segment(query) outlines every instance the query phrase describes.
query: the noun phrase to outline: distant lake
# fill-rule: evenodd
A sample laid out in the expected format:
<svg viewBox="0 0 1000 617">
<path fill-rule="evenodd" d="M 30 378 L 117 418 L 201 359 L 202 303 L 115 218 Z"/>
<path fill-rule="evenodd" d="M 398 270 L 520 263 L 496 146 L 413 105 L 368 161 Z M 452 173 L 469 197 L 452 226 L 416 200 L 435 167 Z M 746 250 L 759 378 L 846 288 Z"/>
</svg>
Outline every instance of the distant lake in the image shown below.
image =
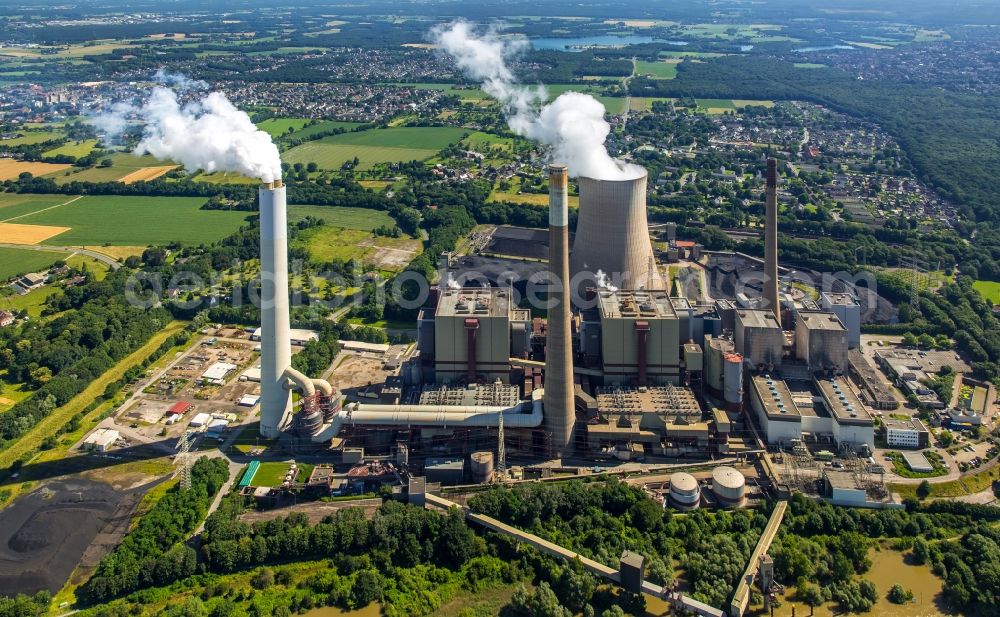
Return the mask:
<svg viewBox="0 0 1000 617">
<path fill-rule="evenodd" d="M 636 35 L 619 36 L 611 35 L 570 38 L 549 37 L 529 39 L 534 49 L 539 50 L 548 50 L 578 52 L 591 47 L 602 47 L 635 45 L 656 42 L 679 46 L 685 46 L 690 43 L 683 41 L 666 41 L 648 36 Z"/>
<path fill-rule="evenodd" d="M 798 48 L 792 51 L 803 53 L 812 52 L 834 50 L 852 50 L 857 48 L 847 45 L 833 45 L 831 46 L 822 46 Z"/>
</svg>

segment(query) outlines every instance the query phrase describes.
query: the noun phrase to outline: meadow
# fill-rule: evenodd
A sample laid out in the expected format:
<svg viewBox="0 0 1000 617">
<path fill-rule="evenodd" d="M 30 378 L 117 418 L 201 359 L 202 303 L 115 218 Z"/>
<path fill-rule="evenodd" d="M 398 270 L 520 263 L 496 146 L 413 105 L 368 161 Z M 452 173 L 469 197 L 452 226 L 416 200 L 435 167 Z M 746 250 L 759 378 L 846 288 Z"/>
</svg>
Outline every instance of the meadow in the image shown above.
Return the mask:
<svg viewBox="0 0 1000 617">
<path fill-rule="evenodd" d="M 35 212 L 42 209 L 59 205 L 71 200 L 74 196 L 39 194 L 0 193 L 0 223 Z"/>
<path fill-rule="evenodd" d="M 307 216 L 311 216 L 322 219 L 329 226 L 367 231 L 371 231 L 378 227 L 385 226 L 394 226 L 395 222 L 386 212 L 368 209 L 332 206 L 294 205 L 288 207 L 288 219 L 290 223 L 295 223 Z"/>
<path fill-rule="evenodd" d="M 43 251 L 28 249 L 0 248 L 0 281 L 5 281 L 14 276 L 42 270 L 47 268 L 57 261 L 66 258 L 69 254 L 53 251 Z"/>
<path fill-rule="evenodd" d="M 677 66 L 678 62 L 675 60 L 671 61 L 666 61 L 655 62 L 641 61 L 636 61 L 636 74 L 641 75 L 650 75 L 656 79 L 674 79 L 677 75 Z"/>
<path fill-rule="evenodd" d="M 71 165 L 61 164 L 53 164 L 37 162 L 18 161 L 10 158 L 0 158 L 0 180 L 14 180 L 18 178 L 21 173 L 28 172 L 35 176 L 40 176 L 55 173 L 68 169 Z"/>
<path fill-rule="evenodd" d="M 978 280 L 973 283 L 973 287 L 985 298 L 996 304 L 1000 304 L 1000 282 L 982 280 Z"/>
<path fill-rule="evenodd" d="M 400 127 L 341 134 L 306 143 L 289 150 L 283 156 L 284 162 L 307 164 L 314 161 L 321 169 L 336 170 L 345 162 L 358 157 L 360 170 L 370 169 L 378 163 L 399 162 L 427 159 L 448 145 L 456 142 L 466 133 L 465 129 L 450 127 Z"/>
<path fill-rule="evenodd" d="M 0 145 L 5 146 L 13 146 L 34 144 L 61 138 L 63 133 L 46 130 L 33 130 L 21 132 L 19 137 L 4 140 L 0 140 Z"/>
<path fill-rule="evenodd" d="M 44 152 L 43 156 L 48 157 L 61 155 L 70 156 L 77 158 L 83 157 L 89 154 L 97 145 L 97 140 L 91 139 L 74 142 L 68 142 L 56 148 Z"/>
<path fill-rule="evenodd" d="M 284 135 L 291 129 L 295 131 L 299 130 L 311 120 L 305 118 L 270 118 L 257 123 L 258 128 L 265 131 L 274 138 Z"/>
<path fill-rule="evenodd" d="M 155 244 L 165 244 L 176 241 L 190 246 L 216 241 L 238 229 L 249 213 L 230 211 L 210 211 L 200 210 L 205 198 L 125 196 L 84 196 L 72 203 L 26 216 L 17 221 L 22 224 L 61 225 L 72 229 L 50 239 L 49 243 L 77 246 L 102 244 L 136 246 Z"/>
<path fill-rule="evenodd" d="M 309 125 L 304 125 L 297 129 L 286 137 L 293 139 L 297 139 L 308 138 L 316 134 L 340 128 L 348 131 L 362 124 L 354 122 L 326 120 Z"/>
</svg>

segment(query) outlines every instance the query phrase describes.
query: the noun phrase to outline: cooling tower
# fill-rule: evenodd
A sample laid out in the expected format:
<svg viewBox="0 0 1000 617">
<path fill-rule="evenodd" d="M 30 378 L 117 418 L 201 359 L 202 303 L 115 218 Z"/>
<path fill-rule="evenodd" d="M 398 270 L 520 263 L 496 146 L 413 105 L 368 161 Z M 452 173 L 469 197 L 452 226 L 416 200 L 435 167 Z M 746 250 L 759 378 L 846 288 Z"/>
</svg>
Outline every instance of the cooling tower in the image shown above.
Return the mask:
<svg viewBox="0 0 1000 617">
<path fill-rule="evenodd" d="M 286 192 L 281 180 L 263 185 L 259 190 L 260 219 L 261 285 L 260 291 L 261 313 L 261 363 L 260 434 L 266 438 L 278 438 L 284 418 L 291 410 L 291 391 L 285 387 L 287 379 L 283 372 L 291 365 L 291 356 L 288 294 L 288 269 Z"/>
<path fill-rule="evenodd" d="M 779 299 L 779 288 L 777 248 L 777 179 L 776 160 L 770 157 L 767 161 L 766 194 L 765 260 L 765 276 L 763 296 L 767 303 L 766 308 L 773 312 L 779 324 L 781 323 L 781 313 Z"/>
<path fill-rule="evenodd" d="M 549 299 L 544 396 L 543 405 L 546 428 L 549 434 L 552 454 L 559 457 L 570 454 L 575 423 L 574 386 L 572 360 L 570 316 L 568 213 L 568 198 L 567 189 L 568 167 L 562 164 L 551 164 L 549 168 L 549 268 L 553 279 L 549 286 L 548 295 Z"/>
<path fill-rule="evenodd" d="M 603 180 L 580 176 L 579 181 L 580 200 L 578 221 L 571 259 L 571 268 L 574 278 L 574 286 L 596 286 L 595 274 L 599 270 L 609 277 L 611 283 L 621 289 L 664 289 L 664 284 L 656 269 L 648 230 L 646 200 L 647 173 L 643 169 L 641 175 L 631 180 Z"/>
</svg>

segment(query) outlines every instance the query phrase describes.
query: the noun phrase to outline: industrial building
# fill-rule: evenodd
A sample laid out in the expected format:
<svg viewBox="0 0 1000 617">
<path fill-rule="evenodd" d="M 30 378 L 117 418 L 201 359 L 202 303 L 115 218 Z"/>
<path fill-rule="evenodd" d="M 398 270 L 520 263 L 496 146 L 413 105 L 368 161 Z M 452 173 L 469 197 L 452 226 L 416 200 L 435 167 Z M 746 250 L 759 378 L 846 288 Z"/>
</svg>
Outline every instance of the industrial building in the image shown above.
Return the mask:
<svg viewBox="0 0 1000 617">
<path fill-rule="evenodd" d="M 905 419 L 888 418 L 883 420 L 886 434 L 886 442 L 889 447 L 910 448 L 914 449 L 927 447 L 929 443 L 929 431 L 919 419 L 915 418 Z"/>
<path fill-rule="evenodd" d="M 205 383 L 213 385 L 222 385 L 229 374 L 238 368 L 235 364 L 221 362 L 217 362 L 213 364 L 202 374 L 201 379 Z"/>
<path fill-rule="evenodd" d="M 117 443 L 120 438 L 120 433 L 116 430 L 104 428 L 97 428 L 84 439 L 81 449 L 99 452 L 107 452 Z"/>
<path fill-rule="evenodd" d="M 840 293 L 822 292 L 820 296 L 820 305 L 823 310 L 835 313 L 844 326 L 847 332 L 847 340 L 849 349 L 857 349 L 860 343 L 861 309 L 859 300 L 852 294 L 844 292 Z"/>
<path fill-rule="evenodd" d="M 781 366 L 783 353 L 784 337 L 779 320 L 772 311 L 756 309 L 737 309 L 734 313 L 735 330 L 734 334 L 735 352 L 741 355 L 749 366 L 759 370 L 777 368 Z"/>
<path fill-rule="evenodd" d="M 450 289 L 440 292 L 434 318 L 434 366 L 435 380 L 442 383 L 465 381 L 469 383 L 489 383 L 499 379 L 507 384 L 510 379 L 510 367 L 512 332 L 512 324 L 519 324 L 518 332 L 528 333 L 529 312 L 512 306 L 508 290 L 493 288 L 465 288 L 457 290 Z"/>
<path fill-rule="evenodd" d="M 647 385 L 680 384 L 680 353 L 679 320 L 669 296 L 663 291 L 626 291 L 601 289 L 597 293 L 597 307 L 599 316 L 602 366 L 606 383 Z"/>
<path fill-rule="evenodd" d="M 874 446 L 874 421 L 843 377 L 826 378 L 816 377 L 811 384 L 802 384 L 805 390 L 797 387 L 795 395 L 785 381 L 774 375 L 761 374 L 752 376 L 750 390 L 751 406 L 769 444 L 788 445 L 806 438 L 832 441 L 840 446 L 860 450 Z"/>
<path fill-rule="evenodd" d="M 713 450 L 718 443 L 716 429 L 703 412 L 694 393 L 689 388 L 669 386 L 638 388 L 624 388 L 613 386 L 598 388 L 596 398 L 597 418 L 586 426 L 589 451 L 596 453 L 641 443 L 644 451 L 661 456 L 673 456 Z"/>
<path fill-rule="evenodd" d="M 838 373 L 846 373 L 848 368 L 848 354 L 847 331 L 836 315 L 830 312 L 803 312 L 798 313 L 795 332 L 796 348 L 796 357 L 807 364 L 809 371 L 832 371 Z"/>
</svg>

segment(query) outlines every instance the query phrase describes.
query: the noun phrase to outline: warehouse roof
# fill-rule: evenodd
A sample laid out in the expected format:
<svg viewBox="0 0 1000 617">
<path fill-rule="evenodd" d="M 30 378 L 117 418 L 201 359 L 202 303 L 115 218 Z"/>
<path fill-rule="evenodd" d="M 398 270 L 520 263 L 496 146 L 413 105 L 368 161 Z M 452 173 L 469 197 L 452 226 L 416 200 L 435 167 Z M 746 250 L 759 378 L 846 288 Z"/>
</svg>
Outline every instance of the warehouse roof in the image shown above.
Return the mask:
<svg viewBox="0 0 1000 617">
<path fill-rule="evenodd" d="M 740 309 L 735 312 L 737 322 L 741 323 L 744 328 L 756 328 L 781 329 L 781 327 L 772 311 L 759 309 Z"/>
<path fill-rule="evenodd" d="M 807 330 L 819 330 L 846 331 L 844 326 L 835 314 L 827 311 L 807 312 L 803 311 L 798 313 L 798 322 L 802 324 Z"/>
<path fill-rule="evenodd" d="M 602 319 L 638 318 L 643 319 L 669 319 L 677 316 L 673 303 L 665 291 L 653 291 L 639 290 L 635 291 L 602 289 L 598 292 L 598 307 Z"/>
</svg>

